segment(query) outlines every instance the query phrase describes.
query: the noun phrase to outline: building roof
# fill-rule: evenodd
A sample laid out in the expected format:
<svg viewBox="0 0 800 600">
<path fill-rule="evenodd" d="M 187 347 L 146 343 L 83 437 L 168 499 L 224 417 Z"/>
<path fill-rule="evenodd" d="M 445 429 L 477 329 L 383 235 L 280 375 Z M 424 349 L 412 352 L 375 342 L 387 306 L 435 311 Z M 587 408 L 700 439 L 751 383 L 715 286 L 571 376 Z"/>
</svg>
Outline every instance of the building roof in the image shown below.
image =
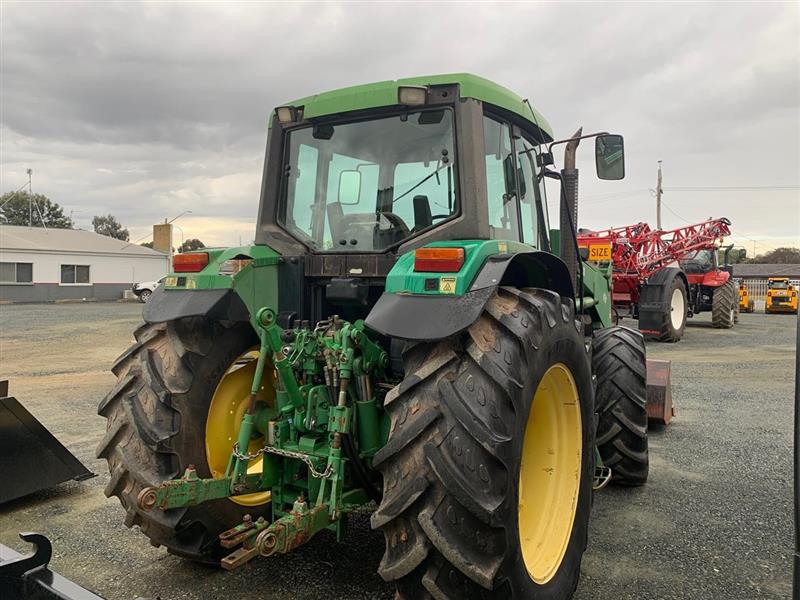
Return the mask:
<svg viewBox="0 0 800 600">
<path fill-rule="evenodd" d="M 58 252 L 134 256 L 154 258 L 155 257 L 166 257 L 164 253 L 132 243 L 105 236 L 89 231 L 73 229 L 62 229 L 5 225 L 0 225 L 0 252 L 10 250 L 36 252 Z"/>
<path fill-rule="evenodd" d="M 780 277 L 800 278 L 800 264 L 733 264 L 733 277 L 757 278 Z"/>
<path fill-rule="evenodd" d="M 385 81 L 343 88 L 314 95 L 287 103 L 287 105 L 304 107 L 304 119 L 357 110 L 396 105 L 398 97 L 397 87 L 405 85 L 429 85 L 458 84 L 461 98 L 474 98 L 510 111 L 533 123 L 552 139 L 553 131 L 546 119 L 514 92 L 487 79 L 468 73 L 433 75 Z"/>
</svg>

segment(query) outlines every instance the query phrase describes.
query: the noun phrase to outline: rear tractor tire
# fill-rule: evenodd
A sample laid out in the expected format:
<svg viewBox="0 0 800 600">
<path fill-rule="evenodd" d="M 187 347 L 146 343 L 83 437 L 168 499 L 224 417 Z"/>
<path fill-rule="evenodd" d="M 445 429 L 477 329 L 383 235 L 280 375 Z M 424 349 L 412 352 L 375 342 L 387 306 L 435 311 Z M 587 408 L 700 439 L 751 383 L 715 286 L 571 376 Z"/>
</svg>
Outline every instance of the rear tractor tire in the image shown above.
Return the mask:
<svg viewBox="0 0 800 600">
<path fill-rule="evenodd" d="M 732 281 L 729 281 L 714 290 L 712 300 L 712 328 L 731 329 L 737 319 L 737 296 L 735 287 Z"/>
<path fill-rule="evenodd" d="M 372 518 L 372 526 L 384 532 L 387 547 L 378 571 L 385 580 L 395 582 L 399 598 L 463 599 L 467 598 L 566 599 L 574 593 L 586 544 L 594 467 L 593 394 L 590 364 L 572 303 L 547 290 L 500 288 L 487 304 L 479 320 L 468 329 L 442 342 L 413 344 L 404 352 L 405 379 L 386 396 L 385 404 L 392 421 L 388 442 L 375 456 L 374 465 L 383 473 L 383 500 Z"/>
<path fill-rule="evenodd" d="M 258 340 L 248 323 L 224 324 L 199 318 L 188 318 L 160 324 L 144 324 L 135 331 L 136 342 L 117 359 L 111 370 L 118 376 L 117 384 L 100 403 L 98 413 L 107 418 L 107 433 L 97 449 L 97 457 L 107 459 L 111 477 L 105 489 L 106 497 L 117 496 L 126 512 L 125 523 L 128 527 L 138 526 L 154 546 L 163 545 L 173 554 L 201 562 L 216 563 L 225 555 L 216 538 L 220 532 L 242 522 L 245 514 L 268 517 L 269 493 L 212 501 L 186 508 L 144 511 L 138 507 L 137 496 L 144 487 L 157 485 L 182 474 L 189 465 L 194 465 L 200 477 L 219 476 L 224 469 L 248 398 L 255 363 L 252 350 Z M 266 385 L 258 401 L 271 402 L 272 386 Z"/>
<path fill-rule="evenodd" d="M 646 350 L 642 333 L 620 325 L 601 330 L 595 334 L 592 344 L 592 368 L 596 378 L 595 405 L 598 416 L 597 447 L 604 466 L 609 467 L 612 473 L 612 483 L 631 486 L 643 485 L 647 481 L 649 468 L 648 433 L 648 419 L 646 407 Z"/>
</svg>

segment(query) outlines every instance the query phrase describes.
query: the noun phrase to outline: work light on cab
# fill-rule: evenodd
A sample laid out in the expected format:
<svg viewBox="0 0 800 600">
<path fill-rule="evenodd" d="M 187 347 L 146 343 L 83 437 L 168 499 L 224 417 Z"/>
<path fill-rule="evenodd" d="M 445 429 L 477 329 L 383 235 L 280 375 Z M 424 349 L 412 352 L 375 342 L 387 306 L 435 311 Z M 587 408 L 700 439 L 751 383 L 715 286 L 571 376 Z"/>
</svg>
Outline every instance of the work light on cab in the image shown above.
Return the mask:
<svg viewBox="0 0 800 600">
<path fill-rule="evenodd" d="M 465 251 L 463 247 L 445 248 L 420 248 L 415 251 L 414 272 L 458 272 L 464 264 Z"/>
<path fill-rule="evenodd" d="M 398 89 L 398 103 L 407 106 L 413 106 L 424 105 L 426 102 L 428 88 L 424 86 L 400 86 Z"/>
<path fill-rule="evenodd" d="M 189 272 L 194 273 L 200 271 L 208 265 L 209 259 L 208 253 L 185 253 L 173 256 L 173 270 L 176 272 Z"/>
<path fill-rule="evenodd" d="M 286 124 L 291 123 L 297 120 L 297 110 L 292 106 L 282 106 L 276 108 L 278 119 L 281 123 Z"/>
</svg>

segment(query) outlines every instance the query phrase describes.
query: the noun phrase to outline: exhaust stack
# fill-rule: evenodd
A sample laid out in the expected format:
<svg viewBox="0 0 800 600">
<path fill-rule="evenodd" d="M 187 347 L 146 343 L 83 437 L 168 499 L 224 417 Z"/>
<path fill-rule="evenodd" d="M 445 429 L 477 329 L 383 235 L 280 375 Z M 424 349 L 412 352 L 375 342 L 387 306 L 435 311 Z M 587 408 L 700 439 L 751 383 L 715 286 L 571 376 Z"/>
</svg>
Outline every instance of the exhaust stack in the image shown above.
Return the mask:
<svg viewBox="0 0 800 600">
<path fill-rule="evenodd" d="M 560 256 L 568 267 L 573 287 L 576 291 L 576 297 L 582 296 L 582 290 L 577 290 L 577 276 L 579 261 L 576 250 L 578 214 L 578 189 L 579 173 L 576 167 L 576 152 L 580 142 L 579 138 L 582 134 L 582 126 L 575 133 L 570 141 L 566 143 L 564 158 L 564 167 L 561 172 L 564 196 L 564 200 L 561 204 L 560 215 L 560 246 L 559 250 Z"/>
</svg>

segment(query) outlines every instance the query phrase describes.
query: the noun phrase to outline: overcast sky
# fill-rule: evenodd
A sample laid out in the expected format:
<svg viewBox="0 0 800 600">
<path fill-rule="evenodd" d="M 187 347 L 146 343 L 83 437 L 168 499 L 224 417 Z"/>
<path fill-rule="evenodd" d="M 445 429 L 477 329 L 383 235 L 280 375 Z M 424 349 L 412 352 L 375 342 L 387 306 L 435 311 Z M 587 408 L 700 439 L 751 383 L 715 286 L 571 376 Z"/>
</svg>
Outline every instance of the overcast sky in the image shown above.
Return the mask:
<svg viewBox="0 0 800 600">
<path fill-rule="evenodd" d="M 566 137 L 582 124 L 585 131 L 609 130 L 625 135 L 627 178 L 620 182 L 600 182 L 594 177 L 590 147 L 582 148 L 580 226 L 597 228 L 646 220 L 655 225 L 654 189 L 658 159 L 664 160 L 664 225 L 669 228 L 715 216 L 728 216 L 734 223 L 735 241 L 761 252 L 777 245 L 800 244 L 800 11 L 798 3 L 545 4 L 371 3 L 316 4 L 66 3 L 1 2 L 2 32 L 1 182 L 3 193 L 22 186 L 28 166 L 34 170 L 33 189 L 66 207 L 80 227 L 89 228 L 92 215 L 112 212 L 139 239 L 149 234 L 152 223 L 192 209 L 177 222 L 184 234 L 220 246 L 247 243 L 253 238 L 268 115 L 273 106 L 304 95 L 350 85 L 415 75 L 467 71 L 490 78 L 526 97 L 548 118 L 559 136 Z M 698 188 L 778 188 L 774 189 L 678 191 L 670 188 Z"/>
</svg>

